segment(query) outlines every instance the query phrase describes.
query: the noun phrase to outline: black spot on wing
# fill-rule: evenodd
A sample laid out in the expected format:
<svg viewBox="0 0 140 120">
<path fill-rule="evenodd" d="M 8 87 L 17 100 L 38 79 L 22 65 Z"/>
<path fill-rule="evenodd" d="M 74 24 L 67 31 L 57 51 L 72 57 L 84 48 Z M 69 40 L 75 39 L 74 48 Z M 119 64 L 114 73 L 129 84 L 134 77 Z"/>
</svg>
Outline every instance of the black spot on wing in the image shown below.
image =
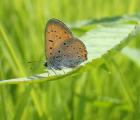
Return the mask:
<svg viewBox="0 0 140 120">
<path fill-rule="evenodd" d="M 49 42 L 53 42 L 53 40 L 49 40 Z"/>
</svg>

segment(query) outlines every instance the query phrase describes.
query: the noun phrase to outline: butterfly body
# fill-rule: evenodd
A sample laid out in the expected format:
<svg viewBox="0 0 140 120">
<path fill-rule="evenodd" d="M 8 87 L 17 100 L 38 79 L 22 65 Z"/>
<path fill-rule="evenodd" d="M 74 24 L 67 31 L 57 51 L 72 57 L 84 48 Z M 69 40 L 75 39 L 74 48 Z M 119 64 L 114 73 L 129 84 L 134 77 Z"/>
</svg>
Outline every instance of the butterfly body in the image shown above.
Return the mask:
<svg viewBox="0 0 140 120">
<path fill-rule="evenodd" d="M 75 38 L 65 24 L 60 21 L 56 19 L 50 19 L 47 24 L 45 32 L 45 51 L 46 55 L 47 63 L 45 63 L 45 66 L 47 66 L 47 68 L 51 69 L 51 68 L 55 69 L 72 68 L 77 66 L 83 62 L 87 59 L 87 53 L 85 45 L 79 39 Z"/>
</svg>

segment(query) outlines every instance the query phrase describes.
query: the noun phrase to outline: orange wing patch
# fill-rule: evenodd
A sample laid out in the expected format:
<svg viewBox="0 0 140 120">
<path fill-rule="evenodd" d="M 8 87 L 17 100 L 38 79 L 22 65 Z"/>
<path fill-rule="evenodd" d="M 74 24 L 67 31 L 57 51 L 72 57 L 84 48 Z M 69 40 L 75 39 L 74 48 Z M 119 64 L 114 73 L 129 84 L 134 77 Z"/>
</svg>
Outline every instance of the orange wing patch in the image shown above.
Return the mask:
<svg viewBox="0 0 140 120">
<path fill-rule="evenodd" d="M 66 52 L 62 54 L 66 54 L 68 53 L 71 54 L 74 58 L 78 57 L 76 58 L 82 59 L 82 61 L 88 60 L 87 59 L 87 53 L 85 45 L 78 39 L 76 38 L 72 38 L 70 41 L 70 45 L 69 45 L 67 49 L 66 47 L 67 50 L 63 52 Z"/>
<path fill-rule="evenodd" d="M 52 56 L 53 54 L 54 49 L 56 49 L 65 41 L 71 38 L 72 38 L 72 34 L 69 29 L 69 28 L 60 21 L 55 19 L 51 19 L 50 21 L 49 19 L 47 26 L 46 25 L 45 36 L 45 49 L 46 57 L 49 58 L 50 58 L 51 54 Z"/>
</svg>

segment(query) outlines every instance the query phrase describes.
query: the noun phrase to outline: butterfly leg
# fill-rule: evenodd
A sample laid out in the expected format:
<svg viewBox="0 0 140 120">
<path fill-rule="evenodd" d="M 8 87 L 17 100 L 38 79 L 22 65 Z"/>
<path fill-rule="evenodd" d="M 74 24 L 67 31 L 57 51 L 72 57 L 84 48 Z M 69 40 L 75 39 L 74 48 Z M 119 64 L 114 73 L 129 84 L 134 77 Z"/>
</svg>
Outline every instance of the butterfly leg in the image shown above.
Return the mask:
<svg viewBox="0 0 140 120">
<path fill-rule="evenodd" d="M 65 75 L 65 71 L 62 69 L 62 70 L 64 73 Z"/>
<path fill-rule="evenodd" d="M 48 78 L 50 75 L 50 74 L 49 70 L 47 70 L 48 74 Z"/>
<path fill-rule="evenodd" d="M 57 75 L 54 69 L 51 67 L 51 69 L 55 75 Z"/>
</svg>

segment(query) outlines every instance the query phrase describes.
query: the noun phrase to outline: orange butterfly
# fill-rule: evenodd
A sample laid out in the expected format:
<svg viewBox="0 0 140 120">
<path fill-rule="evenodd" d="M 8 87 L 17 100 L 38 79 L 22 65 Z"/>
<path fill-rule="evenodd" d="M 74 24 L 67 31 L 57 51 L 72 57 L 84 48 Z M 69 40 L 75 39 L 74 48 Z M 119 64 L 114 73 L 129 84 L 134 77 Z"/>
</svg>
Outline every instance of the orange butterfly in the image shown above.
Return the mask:
<svg viewBox="0 0 140 120">
<path fill-rule="evenodd" d="M 51 19 L 50 19 L 47 24 L 45 30 L 45 54 L 47 61 L 45 64 L 46 67 L 50 69 L 52 68 L 54 69 L 71 68 L 78 66 L 80 64 L 86 60 L 87 60 L 87 53 L 86 48 L 82 41 L 81 41 L 73 36 L 71 31 L 69 29 L 64 23 L 57 19 L 53 19 L 55 18 Z"/>
</svg>

